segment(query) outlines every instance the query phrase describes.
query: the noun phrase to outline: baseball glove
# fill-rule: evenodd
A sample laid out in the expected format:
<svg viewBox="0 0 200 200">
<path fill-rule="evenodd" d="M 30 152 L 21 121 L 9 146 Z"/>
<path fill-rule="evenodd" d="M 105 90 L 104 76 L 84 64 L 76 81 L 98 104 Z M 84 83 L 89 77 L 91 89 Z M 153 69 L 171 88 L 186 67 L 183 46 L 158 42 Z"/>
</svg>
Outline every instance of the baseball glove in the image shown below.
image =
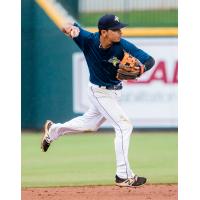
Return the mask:
<svg viewBox="0 0 200 200">
<path fill-rule="evenodd" d="M 126 52 L 125 51 L 123 59 L 120 61 L 119 65 L 119 69 L 118 69 L 116 78 L 119 80 L 124 80 L 135 79 L 139 77 L 140 75 L 144 73 L 144 65 L 141 64 L 140 61 L 128 53 Z"/>
</svg>

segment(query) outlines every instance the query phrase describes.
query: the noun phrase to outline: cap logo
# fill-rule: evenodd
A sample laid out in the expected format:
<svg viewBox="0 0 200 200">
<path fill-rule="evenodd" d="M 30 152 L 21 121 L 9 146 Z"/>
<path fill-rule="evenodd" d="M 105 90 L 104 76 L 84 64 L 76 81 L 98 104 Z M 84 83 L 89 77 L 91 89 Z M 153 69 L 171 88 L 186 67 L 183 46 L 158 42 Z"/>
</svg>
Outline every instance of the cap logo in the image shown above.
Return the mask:
<svg viewBox="0 0 200 200">
<path fill-rule="evenodd" d="M 118 22 L 119 22 L 119 19 L 116 15 L 114 20 Z"/>
</svg>

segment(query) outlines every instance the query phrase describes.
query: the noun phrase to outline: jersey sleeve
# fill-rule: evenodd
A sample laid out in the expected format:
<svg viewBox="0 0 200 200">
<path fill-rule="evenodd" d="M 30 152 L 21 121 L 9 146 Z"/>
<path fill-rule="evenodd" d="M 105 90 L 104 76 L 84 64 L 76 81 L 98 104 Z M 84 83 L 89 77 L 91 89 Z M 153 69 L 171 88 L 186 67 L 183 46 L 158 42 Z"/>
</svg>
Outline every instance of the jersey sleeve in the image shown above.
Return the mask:
<svg viewBox="0 0 200 200">
<path fill-rule="evenodd" d="M 74 38 L 73 39 L 77 45 L 78 45 L 80 49 L 84 51 L 85 47 L 85 46 L 87 43 L 88 38 L 92 35 L 92 33 L 85 30 L 79 25 L 76 23 L 74 23 L 74 26 L 78 27 L 80 30 L 80 32 L 78 36 Z"/>
<path fill-rule="evenodd" d="M 137 47 L 133 44 L 124 39 L 120 39 L 122 40 L 120 41 L 122 45 L 124 50 L 129 53 L 133 56 L 136 57 L 143 65 L 150 57 L 150 55 L 145 52 Z"/>
</svg>

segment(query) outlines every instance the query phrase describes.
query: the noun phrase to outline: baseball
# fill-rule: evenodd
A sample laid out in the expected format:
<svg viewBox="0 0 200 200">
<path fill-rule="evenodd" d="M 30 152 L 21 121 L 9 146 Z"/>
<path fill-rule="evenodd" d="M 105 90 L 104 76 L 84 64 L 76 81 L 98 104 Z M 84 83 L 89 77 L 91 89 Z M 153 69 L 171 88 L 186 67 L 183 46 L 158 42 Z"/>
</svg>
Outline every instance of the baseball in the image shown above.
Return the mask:
<svg viewBox="0 0 200 200">
<path fill-rule="evenodd" d="M 80 31 L 78 27 L 73 27 L 71 30 L 70 35 L 73 39 L 74 38 L 78 36 Z"/>
</svg>

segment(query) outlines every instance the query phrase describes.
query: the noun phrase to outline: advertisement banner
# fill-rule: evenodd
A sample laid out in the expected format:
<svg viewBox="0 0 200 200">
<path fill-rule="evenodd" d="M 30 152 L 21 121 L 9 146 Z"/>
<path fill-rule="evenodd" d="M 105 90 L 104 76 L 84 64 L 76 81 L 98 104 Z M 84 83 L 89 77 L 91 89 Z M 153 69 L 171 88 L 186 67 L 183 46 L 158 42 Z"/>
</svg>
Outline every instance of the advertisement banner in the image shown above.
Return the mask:
<svg viewBox="0 0 200 200">
<path fill-rule="evenodd" d="M 136 81 L 124 81 L 123 84 L 122 96 L 120 102 L 120 104 L 127 114 L 132 122 L 135 128 L 177 128 L 178 124 L 178 104 L 177 106 L 178 98 L 178 69 L 177 46 L 177 38 L 125 38 L 154 57 L 156 62 L 153 68 L 144 74 Z M 86 112 L 90 104 L 87 94 L 89 76 L 86 62 L 83 54 L 79 52 L 73 54 L 73 110 L 77 113 L 82 113 Z M 105 123 L 104 127 L 109 127 L 109 124 Z"/>
</svg>

